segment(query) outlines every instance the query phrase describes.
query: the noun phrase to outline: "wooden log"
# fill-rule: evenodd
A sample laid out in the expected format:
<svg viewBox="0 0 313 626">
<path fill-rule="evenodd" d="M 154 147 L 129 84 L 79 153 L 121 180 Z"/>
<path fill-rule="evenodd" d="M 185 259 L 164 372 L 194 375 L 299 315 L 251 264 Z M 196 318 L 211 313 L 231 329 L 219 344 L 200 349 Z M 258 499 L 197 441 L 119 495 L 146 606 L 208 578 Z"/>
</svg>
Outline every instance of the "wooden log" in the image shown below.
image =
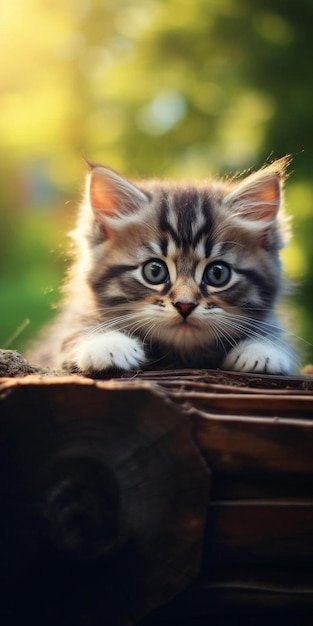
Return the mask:
<svg viewBox="0 0 313 626">
<path fill-rule="evenodd" d="M 214 371 L 182 370 L 139 373 L 108 381 L 93 381 L 79 377 L 57 378 L 45 375 L 2 380 L 0 384 L 0 418 L 1 502 L 7 502 L 1 524 L 6 541 L 1 547 L 2 606 L 21 621 L 34 603 L 34 586 L 40 589 L 40 601 L 32 623 L 43 623 L 66 624 L 74 618 L 75 624 L 129 623 L 207 626 L 210 619 L 220 624 L 256 624 L 283 622 L 296 624 L 313 623 L 312 555 L 313 551 L 313 440 L 313 380 L 309 377 L 275 377 Z M 70 491 L 80 492 L 79 516 Z M 18 610 L 13 608 L 16 596 L 24 598 Z M 207 470 L 212 469 L 211 487 Z"/>
<path fill-rule="evenodd" d="M 74 616 L 77 624 L 81 618 L 71 595 L 85 594 L 86 573 L 91 571 L 90 561 L 95 561 L 94 573 L 100 570 L 100 610 L 109 623 L 130 623 L 183 590 L 200 571 L 205 518 L 209 497 L 209 472 L 192 440 L 190 421 L 156 390 L 144 383 L 124 386 L 120 383 L 100 383 L 81 378 L 34 378 L 4 379 L 0 387 L 1 407 L 1 442 L 0 453 L 3 465 L 0 484 L 5 513 L 2 520 L 5 542 L 1 564 L 2 594 L 0 606 L 2 624 L 6 614 L 20 609 L 5 603 L 14 591 L 17 596 L 26 585 L 38 614 L 31 614 L 32 623 L 46 623 L 50 605 L 49 587 L 60 593 L 60 581 L 69 587 L 66 600 L 54 606 L 56 624 L 66 622 Z M 40 581 L 41 597 L 37 600 L 27 585 L 29 578 L 34 584 Z M 69 576 L 73 569 L 69 562 L 75 560 L 74 588 Z M 97 608 L 90 607 L 90 619 L 97 619 Z M 43 560 L 46 564 L 42 574 Z"/>
</svg>

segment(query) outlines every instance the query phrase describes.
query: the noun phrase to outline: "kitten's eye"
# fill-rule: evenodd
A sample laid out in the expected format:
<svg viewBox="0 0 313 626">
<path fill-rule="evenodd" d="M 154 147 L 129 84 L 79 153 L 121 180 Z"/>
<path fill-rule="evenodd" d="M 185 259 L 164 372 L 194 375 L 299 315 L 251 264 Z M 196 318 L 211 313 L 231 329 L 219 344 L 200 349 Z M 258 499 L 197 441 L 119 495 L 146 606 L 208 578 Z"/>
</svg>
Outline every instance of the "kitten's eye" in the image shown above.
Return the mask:
<svg viewBox="0 0 313 626">
<path fill-rule="evenodd" d="M 206 266 L 203 276 L 203 281 L 207 284 L 216 287 L 222 287 L 226 285 L 229 281 L 231 276 L 231 269 L 226 263 L 222 262 L 214 262 Z"/>
<path fill-rule="evenodd" d="M 143 276 L 147 282 L 154 284 L 161 284 L 167 281 L 169 275 L 167 266 L 165 262 L 158 259 L 153 260 L 149 261 L 143 266 L 142 270 Z"/>
</svg>

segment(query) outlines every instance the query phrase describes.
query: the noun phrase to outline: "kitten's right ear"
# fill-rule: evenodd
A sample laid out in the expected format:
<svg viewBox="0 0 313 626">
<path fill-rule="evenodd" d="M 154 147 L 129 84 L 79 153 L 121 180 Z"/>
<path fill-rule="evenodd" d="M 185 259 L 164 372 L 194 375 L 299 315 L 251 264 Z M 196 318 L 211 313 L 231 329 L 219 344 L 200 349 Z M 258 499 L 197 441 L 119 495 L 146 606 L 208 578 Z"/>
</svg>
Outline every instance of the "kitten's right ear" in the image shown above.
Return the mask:
<svg viewBox="0 0 313 626">
<path fill-rule="evenodd" d="M 87 197 L 96 217 L 102 222 L 106 217 L 113 218 L 134 212 L 148 202 L 148 197 L 134 185 L 111 169 L 103 166 L 88 163 L 90 169 L 87 180 Z"/>
</svg>

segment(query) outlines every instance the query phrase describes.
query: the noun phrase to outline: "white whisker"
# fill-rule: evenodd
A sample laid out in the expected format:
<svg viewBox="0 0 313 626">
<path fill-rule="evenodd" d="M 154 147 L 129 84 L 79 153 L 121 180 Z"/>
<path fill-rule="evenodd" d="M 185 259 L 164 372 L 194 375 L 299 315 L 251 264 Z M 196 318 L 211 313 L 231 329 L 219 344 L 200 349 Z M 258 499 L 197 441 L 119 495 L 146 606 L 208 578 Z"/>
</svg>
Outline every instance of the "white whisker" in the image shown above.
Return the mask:
<svg viewBox="0 0 313 626">
<path fill-rule="evenodd" d="M 270 347 L 278 347 L 287 354 L 296 363 L 300 362 L 299 361 L 293 350 L 286 341 L 276 334 L 271 336 L 271 335 L 264 332 L 260 332 L 255 328 L 251 328 L 249 325 L 249 320 L 241 316 L 234 315 L 234 319 L 231 318 L 223 320 L 224 325 L 227 327 L 235 330 L 243 336 L 256 339 L 263 343 L 267 343 Z M 234 320 L 237 318 L 244 320 L 240 323 L 239 323 Z"/>
<path fill-rule="evenodd" d="M 282 329 L 280 325 L 272 322 L 267 322 L 263 320 L 259 320 L 258 318 L 247 317 L 236 314 L 227 314 L 231 323 L 242 322 L 245 328 L 248 328 L 248 324 L 254 324 L 254 329 L 258 327 L 260 331 L 263 331 L 263 335 L 260 336 L 268 335 L 272 332 L 273 336 L 279 341 L 279 336 L 281 336 L 283 331 L 283 336 L 288 337 L 294 338 L 295 340 L 303 342 L 312 347 L 312 344 L 308 342 L 301 337 L 291 331 L 287 328 Z"/>
<path fill-rule="evenodd" d="M 226 332 L 224 332 L 224 328 L 222 331 L 222 323 L 218 323 L 216 328 L 211 327 L 211 331 L 214 336 L 217 348 L 221 345 L 225 354 L 226 355 L 228 351 L 226 347 L 225 346 L 223 339 L 229 344 L 233 345 L 235 348 L 237 344 L 233 337 L 232 337 Z"/>
<path fill-rule="evenodd" d="M 101 332 L 105 332 L 109 330 L 116 329 L 122 329 L 127 328 L 130 322 L 137 319 L 138 315 L 137 313 L 128 313 L 130 314 L 121 315 L 108 320 L 104 320 L 92 328 L 87 331 L 87 335 L 96 333 Z"/>
</svg>

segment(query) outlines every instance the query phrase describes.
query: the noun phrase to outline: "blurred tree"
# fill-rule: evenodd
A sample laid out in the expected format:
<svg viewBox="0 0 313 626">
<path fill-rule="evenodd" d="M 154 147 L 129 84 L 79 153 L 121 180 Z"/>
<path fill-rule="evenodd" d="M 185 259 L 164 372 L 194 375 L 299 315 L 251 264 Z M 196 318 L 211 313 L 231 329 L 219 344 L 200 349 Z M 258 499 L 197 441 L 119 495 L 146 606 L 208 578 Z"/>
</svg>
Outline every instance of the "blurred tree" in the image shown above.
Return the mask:
<svg viewBox="0 0 313 626">
<path fill-rule="evenodd" d="M 294 328 L 308 340 L 312 340 L 310 316 L 313 280 L 311 239 L 313 231 L 311 167 L 313 159 L 310 147 L 313 130 L 312 111 L 312 65 L 309 61 L 313 50 L 311 31 L 313 8 L 311 0 L 195 0 L 148 0 L 140 4 L 134 0 L 66 0 L 63 4 L 49 0 L 11 0 L 0 7 L 0 48 L 3 61 L 0 68 L 0 147 L 4 164 L 1 170 L 0 242 L 2 303 L 0 341 L 4 341 L 24 319 L 30 317 L 34 324 L 13 344 L 20 348 L 50 310 L 43 305 L 42 289 L 58 286 L 64 264 L 59 254 L 55 262 L 49 253 L 72 217 L 83 174 L 82 156 L 104 162 L 130 176 L 204 177 L 261 166 L 266 160 L 289 153 L 294 155 L 294 172 L 288 185 L 287 198 L 291 213 L 295 215 L 296 237 L 284 259 L 290 278 L 306 282 L 294 299 L 297 304 Z M 43 226 L 42 212 L 56 206 L 47 228 Z M 60 219 L 62 204 L 72 198 L 73 203 Z M 312 348 L 307 357 L 313 358 Z"/>
</svg>

